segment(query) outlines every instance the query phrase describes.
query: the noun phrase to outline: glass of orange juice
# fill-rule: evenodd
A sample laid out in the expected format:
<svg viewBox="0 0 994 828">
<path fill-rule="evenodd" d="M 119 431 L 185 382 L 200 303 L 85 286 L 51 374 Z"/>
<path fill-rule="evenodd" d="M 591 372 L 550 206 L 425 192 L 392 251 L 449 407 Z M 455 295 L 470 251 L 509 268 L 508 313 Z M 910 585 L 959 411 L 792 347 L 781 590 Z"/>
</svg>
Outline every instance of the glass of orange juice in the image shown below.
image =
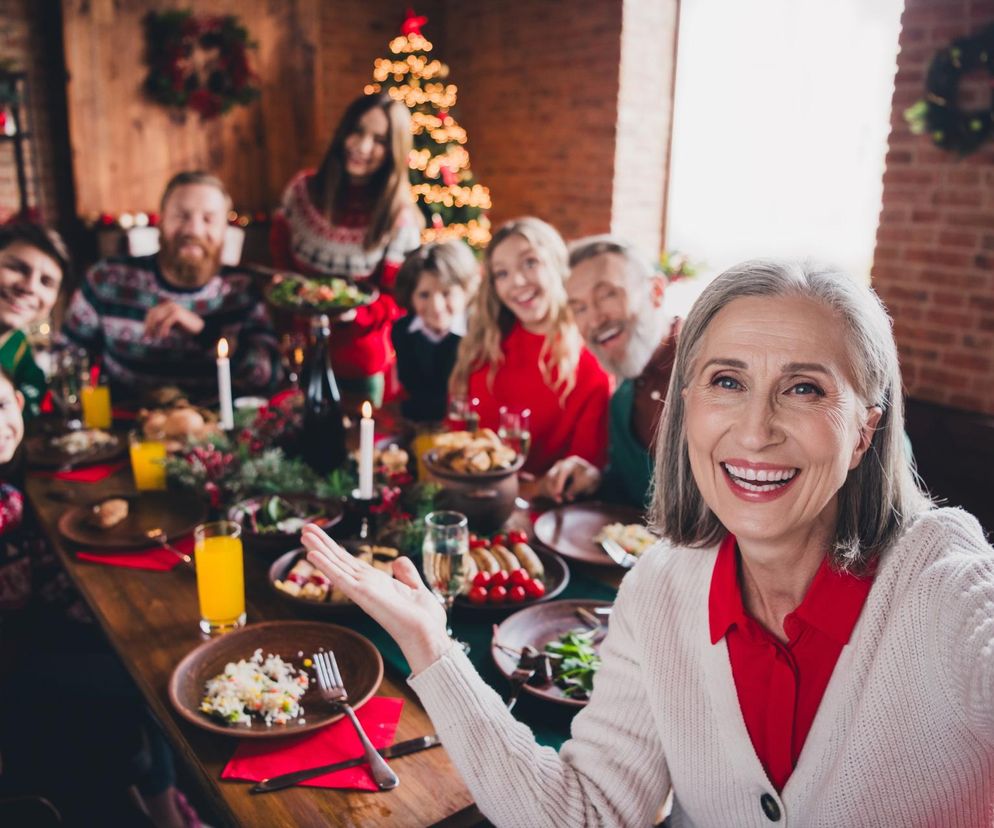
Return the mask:
<svg viewBox="0 0 994 828">
<path fill-rule="evenodd" d="M 131 464 L 136 488 L 140 491 L 153 490 L 162 490 L 166 488 L 166 471 L 165 466 L 166 448 L 161 439 L 153 439 L 147 438 L 139 433 L 131 433 L 129 447 Z"/>
<path fill-rule="evenodd" d="M 219 521 L 199 525 L 194 529 L 195 548 L 194 552 L 200 612 L 200 630 L 210 636 L 223 633 L 245 625 L 246 620 L 242 545 L 240 525 L 231 521 Z"/>
<path fill-rule="evenodd" d="M 95 385 L 87 384 L 82 387 L 80 395 L 84 427 L 92 429 L 110 429 L 112 421 L 112 415 L 110 389 L 105 383 Z"/>
</svg>

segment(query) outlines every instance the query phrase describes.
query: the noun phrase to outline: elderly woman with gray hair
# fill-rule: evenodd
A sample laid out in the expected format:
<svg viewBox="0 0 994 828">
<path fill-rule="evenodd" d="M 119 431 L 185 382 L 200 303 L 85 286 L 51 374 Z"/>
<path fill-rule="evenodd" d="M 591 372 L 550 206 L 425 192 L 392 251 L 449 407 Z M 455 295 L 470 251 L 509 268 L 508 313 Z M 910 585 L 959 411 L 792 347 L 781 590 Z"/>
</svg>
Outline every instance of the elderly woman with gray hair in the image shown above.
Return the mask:
<svg viewBox="0 0 994 828">
<path fill-rule="evenodd" d="M 934 508 L 920 489 L 903 448 L 901 381 L 889 319 L 871 290 L 835 271 L 804 264 L 752 260 L 723 273 L 704 292 L 683 325 L 657 449 L 654 522 L 665 540 L 643 556 L 621 585 L 590 703 L 574 720 L 572 736 L 559 753 L 538 746 L 446 637 L 443 612 L 408 560 L 395 564 L 394 579 L 346 555 L 315 527 L 304 529 L 311 559 L 397 639 L 414 671 L 411 681 L 483 812 L 498 825 L 647 825 L 672 790 L 671 825 L 990 825 L 994 800 L 994 555 L 974 518 L 954 508 Z"/>
</svg>

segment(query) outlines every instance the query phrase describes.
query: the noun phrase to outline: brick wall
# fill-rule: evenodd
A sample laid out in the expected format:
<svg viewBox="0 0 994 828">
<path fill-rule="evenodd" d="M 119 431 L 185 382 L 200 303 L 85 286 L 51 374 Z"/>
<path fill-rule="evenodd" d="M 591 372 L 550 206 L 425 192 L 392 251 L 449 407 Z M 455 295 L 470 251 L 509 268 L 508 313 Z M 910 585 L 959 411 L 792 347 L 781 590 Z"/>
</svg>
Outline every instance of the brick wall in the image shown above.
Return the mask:
<svg viewBox="0 0 994 828">
<path fill-rule="evenodd" d="M 994 3 L 989 0 L 908 0 L 903 16 L 883 198 L 872 281 L 894 317 L 907 391 L 911 397 L 979 413 L 994 414 L 994 143 L 990 142 L 964 159 L 935 148 L 926 137 L 912 135 L 903 118 L 904 110 L 923 96 L 925 74 L 935 50 L 947 46 L 952 38 L 970 34 L 994 21 Z M 985 83 L 980 95 L 974 80 L 963 89 L 967 100 L 982 98 L 989 107 L 990 92 Z"/>
<path fill-rule="evenodd" d="M 53 143 L 49 80 L 45 62 L 50 56 L 43 40 L 46 33 L 48 3 L 35 0 L 0 0 L 0 63 L 11 64 L 11 68 L 28 72 L 30 109 L 27 115 L 34 137 L 26 155 L 28 166 L 30 203 L 41 210 L 43 217 L 55 223 L 60 219 L 56 184 L 55 153 Z M 0 142 L 0 222 L 17 212 L 20 206 L 15 168 L 13 143 Z"/>
</svg>

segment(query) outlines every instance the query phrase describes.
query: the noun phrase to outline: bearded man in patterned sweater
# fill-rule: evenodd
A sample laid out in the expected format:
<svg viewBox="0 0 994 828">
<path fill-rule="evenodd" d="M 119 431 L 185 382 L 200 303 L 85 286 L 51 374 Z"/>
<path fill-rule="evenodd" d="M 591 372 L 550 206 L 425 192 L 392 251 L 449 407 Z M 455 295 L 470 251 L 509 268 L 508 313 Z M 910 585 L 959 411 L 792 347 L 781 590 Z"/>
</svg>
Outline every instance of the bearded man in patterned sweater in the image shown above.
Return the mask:
<svg viewBox="0 0 994 828">
<path fill-rule="evenodd" d="M 219 264 L 231 201 L 220 179 L 202 172 L 180 172 L 169 181 L 161 199 L 160 252 L 150 256 L 106 259 L 93 266 L 71 301 L 64 323 L 64 334 L 102 362 L 116 400 L 141 398 L 148 392 L 164 386 L 176 386 L 196 400 L 217 394 L 216 349 L 222 336 L 227 340 L 232 361 L 233 386 L 242 393 L 266 392 L 276 384 L 280 369 L 278 344 L 252 274 Z"/>
</svg>

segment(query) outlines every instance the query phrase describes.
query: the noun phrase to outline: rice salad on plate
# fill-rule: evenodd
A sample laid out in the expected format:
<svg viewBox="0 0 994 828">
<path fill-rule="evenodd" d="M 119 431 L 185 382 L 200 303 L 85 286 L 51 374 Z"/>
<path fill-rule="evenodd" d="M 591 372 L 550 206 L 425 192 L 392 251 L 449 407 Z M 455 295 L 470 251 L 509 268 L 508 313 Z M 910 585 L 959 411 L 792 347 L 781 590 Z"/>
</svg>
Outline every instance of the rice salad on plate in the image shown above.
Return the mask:
<svg viewBox="0 0 994 828">
<path fill-rule="evenodd" d="M 200 706 L 201 711 L 231 724 L 252 725 L 252 716 L 259 718 L 268 726 L 286 724 L 304 713 L 300 701 L 309 686 L 310 681 L 305 671 L 297 669 L 277 655 L 269 654 L 264 657 L 261 649 L 256 649 L 251 658 L 228 663 L 222 673 L 208 680 L 205 686 L 205 695 Z"/>
</svg>

